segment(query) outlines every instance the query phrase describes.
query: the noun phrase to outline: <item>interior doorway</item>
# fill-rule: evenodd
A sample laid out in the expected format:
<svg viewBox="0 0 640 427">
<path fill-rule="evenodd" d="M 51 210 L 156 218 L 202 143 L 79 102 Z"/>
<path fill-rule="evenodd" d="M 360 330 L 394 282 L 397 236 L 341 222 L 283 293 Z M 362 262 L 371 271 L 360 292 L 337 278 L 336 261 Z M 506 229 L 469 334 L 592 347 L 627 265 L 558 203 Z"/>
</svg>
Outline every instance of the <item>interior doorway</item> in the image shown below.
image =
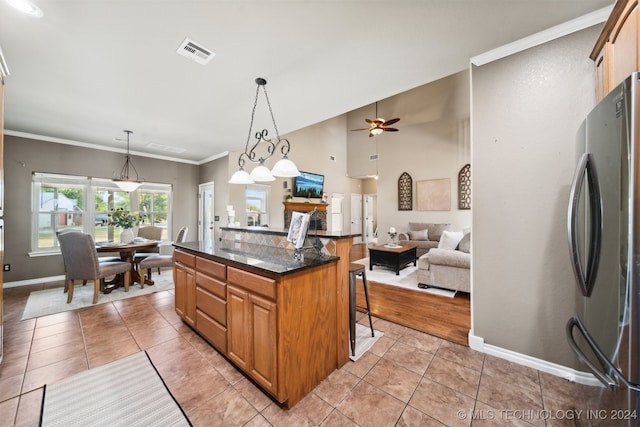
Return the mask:
<svg viewBox="0 0 640 427">
<path fill-rule="evenodd" d="M 334 232 L 339 232 L 343 231 L 344 215 L 344 194 L 338 193 L 333 193 L 331 197 L 331 203 L 330 201 L 331 211 L 331 230 Z"/>
<path fill-rule="evenodd" d="M 363 198 L 361 194 L 351 193 L 350 220 L 351 224 L 350 228 L 350 232 L 354 234 L 360 234 L 360 236 L 353 238 L 353 243 L 355 244 L 363 242 L 362 235 L 363 232 L 362 227 L 363 223 L 362 208 L 362 204 Z"/>
<path fill-rule="evenodd" d="M 199 240 L 215 240 L 214 203 L 214 182 L 199 184 L 199 199 L 198 236 Z"/>
<path fill-rule="evenodd" d="M 364 217 L 365 223 L 364 238 L 364 242 L 368 244 L 371 243 L 377 243 L 377 194 L 364 194 Z"/>
</svg>

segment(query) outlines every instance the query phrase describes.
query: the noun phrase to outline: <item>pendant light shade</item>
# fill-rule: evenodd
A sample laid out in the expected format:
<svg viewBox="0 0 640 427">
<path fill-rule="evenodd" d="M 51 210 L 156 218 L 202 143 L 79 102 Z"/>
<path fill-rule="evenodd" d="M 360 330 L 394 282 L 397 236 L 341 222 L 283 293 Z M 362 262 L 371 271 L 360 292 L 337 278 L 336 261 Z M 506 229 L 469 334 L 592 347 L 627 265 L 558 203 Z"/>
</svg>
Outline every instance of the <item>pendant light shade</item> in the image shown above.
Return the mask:
<svg viewBox="0 0 640 427">
<path fill-rule="evenodd" d="M 265 86 L 267 82 L 262 78 L 257 78 L 255 81 L 257 85 L 255 98 L 251 118 L 248 137 L 245 146 L 244 152 L 240 154 L 238 161 L 239 170 L 234 173 L 228 182 L 232 184 L 250 184 L 256 182 L 267 182 L 274 181 L 276 177 L 293 177 L 301 175 L 295 164 L 287 158 L 290 148 L 290 144 L 288 140 L 280 137 L 269 101 Z M 257 141 L 250 146 L 250 140 L 252 133 L 253 123 L 261 87 L 263 90 L 276 134 L 276 138 L 272 139 L 268 139 L 268 130 L 264 129 L 253 136 Z M 283 157 L 275 165 L 271 171 L 263 163 L 274 155 L 279 150 Z M 244 171 L 244 166 L 247 160 L 259 164 L 249 174 Z M 258 151 L 267 152 L 266 156 L 262 157 L 257 154 Z M 265 147 L 261 150 L 257 150 L 260 146 Z"/>
<path fill-rule="evenodd" d="M 285 156 L 276 163 L 271 171 L 274 176 L 283 177 L 295 177 L 301 175 L 295 164 Z"/>
<path fill-rule="evenodd" d="M 130 134 L 134 132 L 128 130 L 124 130 L 127 136 L 127 150 L 126 155 L 125 162 L 121 170 L 119 178 L 116 178 L 112 180 L 118 187 L 124 191 L 130 192 L 135 190 L 145 181 L 139 178 L 138 173 L 136 169 L 131 161 L 130 156 L 129 146 L 130 140 Z M 135 172 L 136 178 L 134 179 L 129 176 L 130 168 Z"/>
</svg>

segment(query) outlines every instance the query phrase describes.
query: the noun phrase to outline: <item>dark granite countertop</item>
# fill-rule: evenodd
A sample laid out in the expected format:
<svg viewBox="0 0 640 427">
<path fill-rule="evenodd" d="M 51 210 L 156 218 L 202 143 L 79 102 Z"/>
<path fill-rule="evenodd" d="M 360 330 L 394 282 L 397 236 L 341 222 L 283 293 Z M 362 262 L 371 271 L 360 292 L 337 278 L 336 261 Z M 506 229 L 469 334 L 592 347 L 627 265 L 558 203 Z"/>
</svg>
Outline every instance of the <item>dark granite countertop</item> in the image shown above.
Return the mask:
<svg viewBox="0 0 640 427">
<path fill-rule="evenodd" d="M 198 253 L 206 257 L 230 262 L 232 264 L 249 267 L 278 275 L 284 275 L 320 265 L 337 261 L 340 257 L 329 255 L 320 256 L 314 249 L 305 249 L 303 259 L 299 261 L 294 258 L 295 250 L 253 244 L 227 241 L 208 241 L 195 241 L 179 243 L 174 243 L 173 246 Z"/>
<path fill-rule="evenodd" d="M 227 231 L 242 231 L 246 232 L 270 234 L 281 235 L 287 235 L 289 230 L 288 229 L 271 227 L 250 226 L 240 227 L 227 227 L 223 226 L 219 229 Z M 318 230 L 317 233 L 318 237 L 325 238 L 341 239 L 345 238 L 361 236 L 361 233 L 343 232 L 339 232 L 323 230 Z M 311 228 L 307 232 L 307 237 L 314 237 L 316 232 Z"/>
</svg>

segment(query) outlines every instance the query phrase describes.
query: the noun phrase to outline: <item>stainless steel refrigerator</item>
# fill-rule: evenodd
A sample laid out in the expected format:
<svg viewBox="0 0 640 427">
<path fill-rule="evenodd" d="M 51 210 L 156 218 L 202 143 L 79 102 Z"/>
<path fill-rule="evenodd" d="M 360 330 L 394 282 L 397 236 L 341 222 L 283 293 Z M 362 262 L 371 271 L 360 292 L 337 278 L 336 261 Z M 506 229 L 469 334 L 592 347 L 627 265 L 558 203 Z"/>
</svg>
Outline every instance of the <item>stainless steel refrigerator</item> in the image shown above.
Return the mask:
<svg viewBox="0 0 640 427">
<path fill-rule="evenodd" d="M 634 73 L 618 86 L 591 111 L 577 132 L 577 164 L 570 195 L 568 214 L 568 235 L 571 260 L 579 292 L 575 315 L 568 321 L 566 331 L 569 344 L 585 367 L 615 396 L 602 410 L 628 411 L 608 414 L 623 416 L 624 425 L 640 425 L 640 335 L 640 138 L 640 73 Z"/>
</svg>

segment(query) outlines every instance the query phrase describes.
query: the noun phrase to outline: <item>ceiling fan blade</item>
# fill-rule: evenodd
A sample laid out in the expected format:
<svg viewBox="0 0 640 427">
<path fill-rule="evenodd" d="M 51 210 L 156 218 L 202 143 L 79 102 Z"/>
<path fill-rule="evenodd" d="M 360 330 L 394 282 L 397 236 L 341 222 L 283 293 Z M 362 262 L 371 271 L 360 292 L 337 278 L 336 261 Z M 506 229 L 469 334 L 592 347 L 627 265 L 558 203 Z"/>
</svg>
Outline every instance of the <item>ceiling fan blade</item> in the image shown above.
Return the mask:
<svg viewBox="0 0 640 427">
<path fill-rule="evenodd" d="M 366 118 L 365 117 L 365 121 L 370 124 L 374 124 L 374 120 L 373 120 Z"/>
<path fill-rule="evenodd" d="M 399 118 L 395 118 L 384 122 L 384 124 L 385 126 L 390 125 L 397 123 L 400 119 Z"/>
<path fill-rule="evenodd" d="M 383 127 L 382 129 L 385 131 L 390 131 L 394 132 L 399 130 L 395 128 L 391 128 Z"/>
<path fill-rule="evenodd" d="M 360 131 L 365 130 L 369 130 L 372 128 L 362 128 L 360 129 L 353 129 L 350 131 Z"/>
</svg>

